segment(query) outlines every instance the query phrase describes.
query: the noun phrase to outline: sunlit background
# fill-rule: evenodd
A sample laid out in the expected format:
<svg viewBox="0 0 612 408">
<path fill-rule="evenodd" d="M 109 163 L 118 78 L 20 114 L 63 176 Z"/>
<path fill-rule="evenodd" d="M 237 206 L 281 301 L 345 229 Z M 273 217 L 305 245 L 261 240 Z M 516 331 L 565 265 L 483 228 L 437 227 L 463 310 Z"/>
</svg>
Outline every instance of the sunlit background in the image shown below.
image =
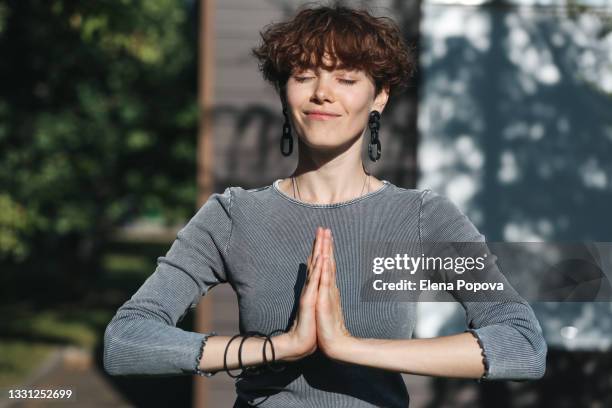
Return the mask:
<svg viewBox="0 0 612 408">
<path fill-rule="evenodd" d="M 222 373 L 210 378 L 112 378 L 102 371 L 101 352 L 104 329 L 118 307 L 130 297 L 154 270 L 157 257 L 166 254 L 178 230 L 194 213 L 202 199 L 229 186 L 260 187 L 291 173 L 297 157 L 285 158 L 278 151 L 283 121 L 279 98 L 262 79 L 250 50 L 259 42 L 258 32 L 268 23 L 290 17 L 303 1 L 261 0 L 125 0 L 110 2 L 54 0 L 0 0 L 0 316 L 0 406 L 47 406 L 38 401 L 8 401 L 8 388 L 70 388 L 81 406 L 231 406 L 235 398 L 233 380 Z M 382 161 L 369 167 L 378 177 L 407 188 L 429 188 L 451 198 L 491 242 L 612 242 L 612 4 L 611 0 L 421 1 L 383 1 L 346 1 L 348 5 L 368 7 L 375 15 L 392 17 L 400 26 L 407 42 L 414 45 L 420 67 L 409 90 L 391 99 L 381 120 Z M 541 381 L 485 383 L 404 375 L 414 407 L 612 407 L 612 304 L 603 302 L 567 303 L 537 302 L 533 304 L 549 346 L 547 373 Z M 464 330 L 464 310 L 456 303 L 421 303 L 416 336 L 430 337 Z M 213 289 L 203 312 L 216 332 L 232 335 L 238 331 L 236 298 L 229 286 Z M 195 331 L 196 313 L 191 311 L 178 327 Z M 205 155 L 197 146 L 210 146 Z"/>
</svg>

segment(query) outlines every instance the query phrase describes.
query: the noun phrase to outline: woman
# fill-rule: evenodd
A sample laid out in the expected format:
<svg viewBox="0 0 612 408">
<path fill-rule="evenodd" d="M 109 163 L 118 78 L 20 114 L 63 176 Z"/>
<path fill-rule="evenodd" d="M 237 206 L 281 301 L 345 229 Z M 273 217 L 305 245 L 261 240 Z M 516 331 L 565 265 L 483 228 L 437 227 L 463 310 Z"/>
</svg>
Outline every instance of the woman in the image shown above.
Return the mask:
<svg viewBox="0 0 612 408">
<path fill-rule="evenodd" d="M 362 260 L 368 242 L 410 242 L 422 249 L 425 242 L 484 242 L 484 238 L 451 201 L 428 190 L 403 189 L 369 174 L 361 160 L 363 134 L 369 129 L 368 156 L 373 161 L 380 159 L 379 121 L 390 94 L 406 84 L 414 66 L 396 25 L 390 19 L 373 17 L 366 12 L 339 6 L 302 9 L 292 20 L 272 25 L 262 34 L 263 44 L 254 50 L 265 78 L 276 86 L 286 120 L 280 147 L 285 156 L 292 153 L 292 135 L 297 136 L 298 164 L 292 175 L 263 188 L 246 190 L 235 186 L 212 196 L 180 232 L 166 256 L 158 258 L 158 267 L 132 298 L 119 309 L 105 332 L 104 365 L 109 374 L 198 374 L 208 376 L 224 369 L 259 367 L 274 354 L 275 361 L 284 362 L 284 371 L 268 369 L 242 376 L 235 382 L 238 395 L 235 406 L 296 407 L 318 406 L 349 407 L 407 407 L 409 399 L 400 372 L 423 375 L 492 380 L 501 379 L 524 380 L 543 376 L 547 348 L 531 307 L 518 296 L 505 303 L 478 302 L 458 290 L 452 293 L 465 309 L 469 329 L 463 333 L 430 339 L 411 339 L 416 317 L 416 302 L 368 302 L 361 298 L 365 282 L 358 273 L 368 268 Z M 241 332 L 255 331 L 271 335 L 269 343 L 261 336 L 235 338 L 209 333 L 186 332 L 174 326 L 215 284 L 231 283 L 239 302 Z M 498 272 L 493 262 L 488 268 Z"/>
</svg>

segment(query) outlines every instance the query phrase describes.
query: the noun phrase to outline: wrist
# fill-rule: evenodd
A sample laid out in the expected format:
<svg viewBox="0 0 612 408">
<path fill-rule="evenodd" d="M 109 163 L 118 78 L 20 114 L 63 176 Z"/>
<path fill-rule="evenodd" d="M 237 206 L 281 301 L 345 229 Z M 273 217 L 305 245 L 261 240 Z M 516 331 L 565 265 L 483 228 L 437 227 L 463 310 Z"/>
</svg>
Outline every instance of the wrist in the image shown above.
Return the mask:
<svg viewBox="0 0 612 408">
<path fill-rule="evenodd" d="M 351 356 L 353 355 L 354 351 L 358 345 L 360 339 L 352 336 L 346 336 L 333 341 L 329 343 L 325 354 L 328 356 L 328 357 L 337 361 L 346 362 L 351 362 Z"/>
<path fill-rule="evenodd" d="M 291 361 L 293 356 L 291 344 L 291 340 L 288 333 L 284 333 L 277 336 L 272 337 L 271 340 L 272 341 L 275 353 L 275 361 Z M 269 353 L 269 357 L 271 361 L 271 356 Z"/>
</svg>

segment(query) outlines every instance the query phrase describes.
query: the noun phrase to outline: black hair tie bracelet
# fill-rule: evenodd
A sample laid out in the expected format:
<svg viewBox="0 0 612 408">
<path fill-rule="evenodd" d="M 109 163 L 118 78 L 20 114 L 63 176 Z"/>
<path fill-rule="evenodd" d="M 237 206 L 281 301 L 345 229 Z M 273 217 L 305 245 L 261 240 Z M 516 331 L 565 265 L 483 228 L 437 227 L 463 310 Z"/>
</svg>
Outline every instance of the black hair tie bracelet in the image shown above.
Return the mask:
<svg viewBox="0 0 612 408">
<path fill-rule="evenodd" d="M 241 334 L 236 334 L 229 340 L 226 346 L 224 353 L 224 369 L 228 375 L 232 378 L 236 378 L 240 377 L 241 374 L 235 375 L 232 374 L 228 368 L 227 363 L 227 356 L 230 344 L 231 344 L 233 340 L 241 336 Z"/>
<path fill-rule="evenodd" d="M 255 331 L 248 331 L 244 333 L 244 337 L 241 341 L 238 352 L 238 358 L 239 366 L 243 372 L 239 375 L 242 377 L 249 375 L 253 375 L 260 374 L 261 371 L 259 367 L 255 366 L 249 367 L 243 367 L 242 358 L 241 356 L 242 352 L 242 348 L 245 341 L 250 337 L 258 336 L 265 337 L 267 336 L 262 333 Z M 264 344 L 265 347 L 265 341 Z"/>
<path fill-rule="evenodd" d="M 272 340 L 271 341 L 271 336 L 278 332 L 284 333 L 284 330 L 278 329 L 273 331 L 268 335 L 266 337 L 263 347 L 263 359 L 265 363 L 271 371 L 276 372 L 282 372 L 285 368 L 285 366 L 281 366 L 276 369 L 274 365 L 272 365 L 276 363 L 276 359 L 275 352 Z M 267 342 L 270 342 L 272 352 L 272 364 L 268 360 L 266 352 L 266 346 Z"/>
<path fill-rule="evenodd" d="M 250 367 L 244 367 L 242 360 L 242 348 L 244 343 L 249 337 L 260 336 L 265 338 L 262 351 L 264 364 L 273 372 L 280 372 L 284 370 L 286 366 L 274 367 L 276 366 L 271 363 L 277 364 L 279 363 L 275 363 L 276 357 L 271 335 L 272 335 L 278 332 L 285 333 L 281 328 L 273 331 L 268 335 L 255 331 L 248 331 L 244 333 L 240 333 L 233 336 L 226 345 L 224 356 L 224 369 L 230 378 L 241 378 L 250 375 L 260 374 L 262 372 L 261 367 L 256 366 Z M 230 345 L 232 341 L 241 336 L 243 336 L 238 349 L 238 361 L 241 372 L 234 376 L 227 367 L 227 357 Z M 272 363 L 268 361 L 266 351 L 266 346 L 267 342 L 270 342 L 272 353 Z"/>
</svg>

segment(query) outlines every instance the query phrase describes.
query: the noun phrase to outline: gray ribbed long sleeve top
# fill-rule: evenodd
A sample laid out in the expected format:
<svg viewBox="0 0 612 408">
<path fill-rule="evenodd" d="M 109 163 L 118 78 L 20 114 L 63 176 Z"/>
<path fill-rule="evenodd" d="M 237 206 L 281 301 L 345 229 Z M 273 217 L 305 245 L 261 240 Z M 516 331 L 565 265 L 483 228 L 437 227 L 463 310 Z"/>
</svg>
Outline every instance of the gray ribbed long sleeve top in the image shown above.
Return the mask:
<svg viewBox="0 0 612 408">
<path fill-rule="evenodd" d="M 158 258 L 157 268 L 133 296 L 120 307 L 105 330 L 103 358 L 105 370 L 112 375 L 175 375 L 196 373 L 197 360 L 206 358 L 205 340 L 211 334 L 185 331 L 175 326 L 212 287 L 229 282 L 238 295 L 240 331 L 254 330 L 267 333 L 291 327 L 304 277 L 304 265 L 310 252 L 316 228 L 320 225 L 332 228 L 337 266 L 337 281 L 347 328 L 355 337 L 400 339 L 411 338 L 416 322 L 416 302 L 366 302 L 359 298 L 364 282 L 354 271 L 363 270 L 361 251 L 366 241 L 414 242 L 421 244 L 429 241 L 484 242 L 484 238 L 464 214 L 448 199 L 429 190 L 403 189 L 385 180 L 382 188 L 346 202 L 331 204 L 309 204 L 291 198 L 279 189 L 278 180 L 269 186 L 248 190 L 238 187 L 227 188 L 222 194 L 213 194 L 179 233 L 166 255 Z M 249 400 L 262 407 L 407 407 L 410 399 L 400 373 L 332 361 L 318 351 L 309 357 L 287 365 L 281 373 L 270 372 L 236 380 L 236 407 L 246 406 Z M 540 326 L 529 304 L 517 296 L 508 302 L 488 303 L 471 301 L 458 295 L 456 299 L 465 308 L 467 328 L 476 338 L 482 349 L 486 370 L 483 380 L 509 379 L 516 380 L 538 379 L 544 374 L 547 349 Z"/>
</svg>

